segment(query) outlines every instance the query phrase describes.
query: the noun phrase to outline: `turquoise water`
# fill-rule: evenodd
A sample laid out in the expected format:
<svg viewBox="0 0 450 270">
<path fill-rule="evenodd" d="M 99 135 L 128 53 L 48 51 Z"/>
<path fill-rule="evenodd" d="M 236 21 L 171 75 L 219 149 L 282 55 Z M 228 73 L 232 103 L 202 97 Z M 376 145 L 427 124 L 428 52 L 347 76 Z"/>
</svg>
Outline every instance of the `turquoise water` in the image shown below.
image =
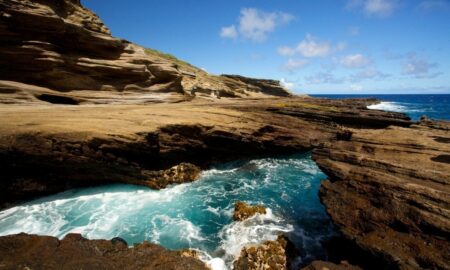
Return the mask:
<svg viewBox="0 0 450 270">
<path fill-rule="evenodd" d="M 159 191 L 137 186 L 117 184 L 93 188 L 76 189 L 44 198 L 0 212 L 0 235 L 12 234 L 21 232 L 62 237 L 68 233 L 77 232 L 91 239 L 121 237 L 131 244 L 148 240 L 172 249 L 193 248 L 203 251 L 203 259 L 213 265 L 215 269 L 224 269 L 223 262 L 229 267 L 244 245 L 275 239 L 278 233 L 285 232 L 303 251 L 299 261 L 305 263 L 316 258 L 324 258 L 324 253 L 320 241 L 334 234 L 334 229 L 321 204 L 317 195 L 321 180 L 326 177 L 312 161 L 308 153 L 278 158 L 265 158 L 240 161 L 226 164 L 204 172 L 200 180 L 193 183 L 178 185 Z M 266 215 L 260 215 L 243 222 L 233 222 L 232 217 L 235 200 L 264 205 L 270 209 Z"/>
</svg>

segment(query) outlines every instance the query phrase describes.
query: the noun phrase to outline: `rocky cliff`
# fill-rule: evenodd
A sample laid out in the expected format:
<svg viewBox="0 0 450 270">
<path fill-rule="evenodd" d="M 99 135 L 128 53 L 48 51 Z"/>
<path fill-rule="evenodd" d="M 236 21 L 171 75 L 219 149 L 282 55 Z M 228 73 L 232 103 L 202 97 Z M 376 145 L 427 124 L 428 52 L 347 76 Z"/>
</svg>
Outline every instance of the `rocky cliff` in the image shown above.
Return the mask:
<svg viewBox="0 0 450 270">
<path fill-rule="evenodd" d="M 340 251 L 353 247 L 359 259 L 346 253 L 350 262 L 378 269 L 449 269 L 450 172 L 449 157 L 450 132 L 448 123 L 432 121 L 412 122 L 403 114 L 369 110 L 366 106 L 378 101 L 371 99 L 338 100 L 318 99 L 302 96 L 293 96 L 276 81 L 246 78 L 234 75 L 214 76 L 169 55 L 113 37 L 97 16 L 81 6 L 78 0 L 0 0 L 0 132 L 0 209 L 22 201 L 76 187 L 121 182 L 163 188 L 168 185 L 195 180 L 201 170 L 219 162 L 258 155 L 269 155 L 314 150 L 314 158 L 329 179 L 323 183 L 320 193 L 321 199 L 332 219 L 344 235 Z M 92 241 L 73 236 L 61 241 L 47 237 L 17 235 L 0 238 L 0 265 L 55 268 L 63 262 L 76 268 L 98 268 L 104 263 L 119 268 L 125 263 L 139 268 L 139 260 L 169 263 L 168 269 L 179 269 L 179 265 L 192 265 L 195 270 L 205 266 L 154 245 L 146 244 L 130 249 L 117 242 Z M 241 267 L 265 265 L 258 254 L 268 249 L 262 247 L 251 249 Z M 316 261 L 309 269 L 324 267 L 354 268 L 348 264 L 335 265 Z M 76 261 L 65 256 L 73 252 Z M 150 265 L 151 270 L 162 265 Z"/>
<path fill-rule="evenodd" d="M 425 121 L 408 128 L 394 127 L 378 130 L 354 130 L 350 141 L 339 141 L 314 150 L 313 158 L 329 178 L 321 186 L 320 197 L 333 221 L 350 240 L 363 249 L 367 257 L 376 257 L 378 262 L 392 269 L 449 269 L 450 255 L 450 122 L 433 123 Z"/>
<path fill-rule="evenodd" d="M 122 39 L 112 37 L 108 29 L 95 14 L 80 5 L 78 0 L 1 0 L 0 5 L 0 79 L 39 86 L 45 88 L 28 87 L 5 83 L 1 85 L 2 93 L 10 92 L 20 96 L 16 100 L 39 100 L 55 103 L 78 103 L 87 102 L 102 103 L 101 97 L 110 99 L 115 96 L 98 92 L 100 91 L 117 94 L 117 102 L 122 102 L 120 96 L 125 94 L 129 96 L 136 95 L 140 98 L 155 100 L 163 93 L 180 94 L 184 96 L 201 95 L 214 98 L 223 97 L 261 96 L 274 94 L 279 95 L 289 95 L 286 89 L 282 88 L 277 81 L 244 81 L 240 79 L 211 75 L 170 55 L 142 47 Z M 0 102 L 14 103 L 14 98 L 6 101 L 2 98 Z M 92 90 L 90 91 L 73 91 L 75 90 Z"/>
</svg>

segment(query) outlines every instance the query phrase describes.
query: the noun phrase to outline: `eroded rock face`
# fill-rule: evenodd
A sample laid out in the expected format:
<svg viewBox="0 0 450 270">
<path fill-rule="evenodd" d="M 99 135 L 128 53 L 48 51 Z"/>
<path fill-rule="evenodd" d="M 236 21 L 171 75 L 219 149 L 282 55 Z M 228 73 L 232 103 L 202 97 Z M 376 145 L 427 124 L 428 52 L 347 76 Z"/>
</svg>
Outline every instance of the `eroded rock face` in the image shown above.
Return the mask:
<svg viewBox="0 0 450 270">
<path fill-rule="evenodd" d="M 250 205 L 244 202 L 238 201 L 235 203 L 235 207 L 233 216 L 233 220 L 238 221 L 242 221 L 247 219 L 257 214 L 266 214 L 266 209 L 264 206 L 260 205 Z"/>
<path fill-rule="evenodd" d="M 290 268 L 291 259 L 298 255 L 298 252 L 288 238 L 280 234 L 276 240 L 272 241 L 267 241 L 257 246 L 252 246 L 244 247 L 241 251 L 240 257 L 234 262 L 234 270 L 255 270 L 268 269 L 285 270 Z"/>
<path fill-rule="evenodd" d="M 319 166 L 328 176 L 328 180 L 322 183 L 320 194 L 321 199 L 332 219 L 348 239 L 364 250 L 369 257 L 374 257 L 386 267 L 404 269 L 449 269 L 450 253 L 450 211 L 450 162 L 444 157 L 450 153 L 449 132 L 450 123 L 428 121 L 408 128 L 392 127 L 381 130 L 354 130 L 350 141 L 341 140 L 314 150 L 313 157 Z"/>
<path fill-rule="evenodd" d="M 3 269 L 90 269 L 94 270 L 103 269 L 150 269 L 154 270 L 159 269 L 169 269 L 178 270 L 193 269 L 191 270 L 209 269 L 203 262 L 191 256 L 187 256 L 183 251 L 170 251 L 158 245 L 145 242 L 129 248 L 124 240 L 119 239 L 107 240 L 88 240 L 77 234 L 68 234 L 64 239 L 60 240 L 54 237 L 22 234 L 14 235 L 0 237 L 0 264 Z"/>
<path fill-rule="evenodd" d="M 111 103 L 98 98 L 106 96 L 95 92 L 123 92 L 128 96 L 147 98 L 141 93 L 154 94 L 170 93 L 192 96 L 198 95 L 211 98 L 280 95 L 287 95 L 287 90 L 280 87 L 275 91 L 266 90 L 277 86 L 260 87 L 257 81 L 244 82 L 240 80 L 210 75 L 202 70 L 169 55 L 145 48 L 124 40 L 112 37 L 110 31 L 93 12 L 81 6 L 80 1 L 72 0 L 6 0 L 0 2 L 0 79 L 48 88 L 47 92 L 54 96 L 59 96 L 58 92 L 77 91 L 63 94 L 73 99 L 78 99 L 85 103 Z M 23 95 L 35 96 L 34 101 L 40 100 L 32 87 L 27 87 L 19 92 Z M 109 98 L 121 102 L 121 96 L 105 94 Z M 17 102 L 22 102 L 13 95 L 5 95 Z M 0 96 L 0 104 L 4 102 Z M 155 96 L 151 101 L 158 100 Z M 159 99 L 166 97 L 159 95 Z"/>
<path fill-rule="evenodd" d="M 341 128 L 330 118 L 311 119 L 313 115 L 328 113 L 331 108 L 336 114 L 347 114 L 351 112 L 356 119 L 358 110 L 367 121 L 367 127 L 371 127 L 374 122 L 378 125 L 385 119 L 395 123 L 391 113 L 367 111 L 359 108 L 359 103 L 324 100 L 302 97 L 275 99 L 235 99 L 231 101 L 198 101 L 144 105 L 139 104 L 121 105 L 114 104 L 98 106 L 70 105 L 43 105 L 25 101 L 24 105 L 0 105 L 0 163 L 2 174 L 0 204 L 4 207 L 16 202 L 65 190 L 71 188 L 104 184 L 117 182 L 138 184 L 160 189 L 169 184 L 194 180 L 198 174 L 198 168 L 207 168 L 213 164 L 258 155 L 284 154 L 310 150 L 326 142 L 336 140 L 337 133 Z M 178 165 L 186 162 L 192 164 L 184 169 Z M 289 109 L 289 114 L 272 108 Z M 404 125 L 407 121 L 399 118 L 398 123 Z"/>
<path fill-rule="evenodd" d="M 352 265 L 347 262 L 342 262 L 339 264 L 323 261 L 315 261 L 308 265 L 308 266 L 301 269 L 302 270 L 362 270 L 362 268 L 355 266 Z"/>
<path fill-rule="evenodd" d="M 246 88 L 250 91 L 259 92 L 270 95 L 276 96 L 287 97 L 292 95 L 288 90 L 281 85 L 280 81 L 273 80 L 259 79 L 245 77 L 237 75 L 221 75 L 224 77 L 230 78 L 236 80 L 234 81 L 239 81 L 244 83 L 249 86 Z"/>
</svg>

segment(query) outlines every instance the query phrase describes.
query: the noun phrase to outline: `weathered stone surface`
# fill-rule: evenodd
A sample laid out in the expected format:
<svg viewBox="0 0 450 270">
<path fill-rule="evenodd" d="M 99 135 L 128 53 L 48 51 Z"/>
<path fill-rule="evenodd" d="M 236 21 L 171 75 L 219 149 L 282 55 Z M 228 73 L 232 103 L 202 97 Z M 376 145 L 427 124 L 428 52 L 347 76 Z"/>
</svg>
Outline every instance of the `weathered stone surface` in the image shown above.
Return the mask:
<svg viewBox="0 0 450 270">
<path fill-rule="evenodd" d="M 362 270 L 362 268 L 355 266 L 352 265 L 347 262 L 341 262 L 340 264 L 330 263 L 332 262 L 318 261 L 314 261 L 309 265 L 301 269 L 302 270 Z"/>
<path fill-rule="evenodd" d="M 377 130 L 354 130 L 350 141 L 338 141 L 315 150 L 313 157 L 321 169 L 328 175 L 328 180 L 321 185 L 320 197 L 332 219 L 348 239 L 353 241 L 368 254 L 383 262 L 386 267 L 405 269 L 449 269 L 450 253 L 450 182 L 450 161 L 446 157 L 450 151 L 450 122 L 437 122 L 433 124 L 429 121 L 415 125 L 410 128 L 394 127 Z"/>
<path fill-rule="evenodd" d="M 280 234 L 276 240 L 272 241 L 268 241 L 256 246 L 248 246 L 243 248 L 239 257 L 234 263 L 234 270 L 257 270 L 268 269 L 281 270 L 290 269 L 292 259 L 296 256 L 298 256 L 298 252 L 288 238 Z"/>
<path fill-rule="evenodd" d="M 3 208 L 17 201 L 62 191 L 69 188 L 119 182 L 139 184 L 157 188 L 180 181 L 172 175 L 178 171 L 171 168 L 185 162 L 204 168 L 216 163 L 255 155 L 289 153 L 310 150 L 326 142 L 335 140 L 339 127 L 331 120 L 312 120 L 310 115 L 332 108 L 338 113 L 344 114 L 348 111 L 366 113 L 367 110 L 354 107 L 352 102 L 345 103 L 329 100 L 323 101 L 305 97 L 292 97 L 275 99 L 237 99 L 212 102 L 201 100 L 179 103 L 122 105 L 114 104 L 97 106 L 87 105 L 45 105 L 26 102 L 22 105 L 0 105 L 0 162 L 2 174 L 0 197 Z M 290 111 L 300 113 L 294 116 L 270 110 L 283 102 Z M 373 112 L 367 116 L 380 121 L 391 113 Z M 190 170 L 181 179 L 192 181 L 197 174 L 196 170 Z M 372 122 L 368 121 L 366 127 L 371 127 Z M 309 117 L 302 118 L 307 112 Z M 400 119 L 400 124 L 406 123 Z"/>
<path fill-rule="evenodd" d="M 257 79 L 245 77 L 238 75 L 221 75 L 224 77 L 230 78 L 234 80 L 242 82 L 247 85 L 248 85 L 247 90 L 250 91 L 259 92 L 270 95 L 283 97 L 292 96 L 292 95 L 287 89 L 282 86 L 280 82 L 275 80 Z M 233 84 L 232 88 L 236 88 Z"/>
<path fill-rule="evenodd" d="M 247 219 L 257 214 L 266 214 L 266 209 L 264 206 L 260 205 L 250 205 L 244 202 L 238 201 L 235 203 L 235 207 L 233 216 L 233 220 L 238 221 L 242 221 Z"/>
<path fill-rule="evenodd" d="M 69 0 L 6 0 L 0 2 L 0 79 L 19 82 L 49 88 L 53 95 L 58 95 L 58 92 L 64 91 L 66 95 L 79 95 L 78 90 L 117 92 L 127 91 L 129 95 L 142 96 L 142 93 L 152 94 L 169 93 L 193 96 L 198 95 L 211 98 L 253 96 L 286 95 L 287 90 L 266 83 L 266 87 L 251 85 L 252 81 L 246 83 L 241 80 L 210 75 L 202 70 L 177 59 L 172 56 L 142 47 L 124 40 L 112 37 L 110 32 L 96 15 L 82 6 L 79 1 Z M 94 95 L 86 95 L 85 103 L 99 102 Z M 267 91 L 271 87 L 275 87 L 277 91 Z M 26 88 L 21 91 L 33 95 Z M 14 96 L 4 94 L 11 100 Z M 0 96 L 0 104 L 4 102 Z"/>
<path fill-rule="evenodd" d="M 180 270 L 191 269 L 196 270 L 205 269 L 209 269 L 203 262 L 191 256 L 187 256 L 183 251 L 170 251 L 158 245 L 146 242 L 134 245 L 134 247 L 129 248 L 124 240 L 88 240 L 77 234 L 70 234 L 61 240 L 48 236 L 41 236 L 22 234 L 17 235 L 5 236 L 0 237 L 0 268 L 5 269 L 89 269 L 95 270 L 104 269 L 145 269 L 152 270 L 163 269 Z"/>
</svg>

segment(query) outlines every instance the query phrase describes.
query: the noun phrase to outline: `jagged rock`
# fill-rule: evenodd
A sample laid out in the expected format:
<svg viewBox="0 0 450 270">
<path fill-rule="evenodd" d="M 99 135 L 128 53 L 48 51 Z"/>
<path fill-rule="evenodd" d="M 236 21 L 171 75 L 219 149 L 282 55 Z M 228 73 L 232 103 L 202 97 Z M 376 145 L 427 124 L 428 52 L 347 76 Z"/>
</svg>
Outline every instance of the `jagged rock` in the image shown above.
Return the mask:
<svg viewBox="0 0 450 270">
<path fill-rule="evenodd" d="M 252 91 L 259 92 L 270 95 L 277 96 L 287 97 L 292 95 L 288 90 L 281 85 L 280 81 L 272 80 L 260 79 L 250 78 L 238 75 L 221 75 L 224 77 L 230 78 L 244 83 L 249 86 L 248 90 Z"/>
<path fill-rule="evenodd" d="M 257 214 L 266 214 L 266 209 L 264 206 L 260 205 L 250 205 L 244 202 L 238 201 L 235 203 L 235 207 L 233 216 L 233 220 L 238 221 L 242 221 L 247 219 Z"/>
<path fill-rule="evenodd" d="M 189 163 L 182 163 L 166 170 L 154 171 L 144 172 L 144 175 L 148 177 L 148 178 L 145 182 L 147 186 L 155 189 L 159 189 L 164 188 L 171 184 L 177 184 L 195 181 L 199 177 L 201 170 L 199 167 Z"/>
<path fill-rule="evenodd" d="M 320 191 L 320 197 L 333 221 L 348 239 L 352 241 L 364 251 L 366 256 L 375 258 L 386 267 L 397 269 L 449 269 L 450 253 L 450 214 L 449 210 L 450 200 L 450 161 L 444 158 L 450 151 L 450 132 L 445 127 L 450 127 L 450 123 L 440 122 L 438 130 L 431 123 L 414 125 L 410 128 L 392 127 L 380 130 L 353 130 L 352 141 L 338 141 L 313 151 L 313 158 L 319 166 L 328 176 L 328 180 L 323 182 Z"/>
<path fill-rule="evenodd" d="M 322 261 L 314 261 L 309 265 L 301 269 L 302 270 L 361 270 L 363 269 L 357 266 L 354 266 L 345 261 L 338 264 Z"/>
<path fill-rule="evenodd" d="M 248 246 L 243 248 L 239 257 L 234 263 L 234 270 L 260 270 L 264 269 L 283 270 L 288 269 L 292 259 L 298 256 L 298 252 L 288 238 L 283 235 L 279 235 L 276 241 L 268 241 L 256 246 Z"/>
<path fill-rule="evenodd" d="M 275 99 L 236 99 L 232 102 L 224 101 L 195 101 L 179 103 L 163 103 L 147 105 L 136 104 L 120 105 L 115 104 L 96 106 L 73 105 L 67 106 L 41 105 L 31 97 L 23 101 L 25 105 L 18 106 L 0 105 L 0 169 L 2 173 L 0 184 L 0 206 L 4 207 L 20 201 L 65 190 L 71 188 L 119 182 L 137 184 L 159 188 L 171 183 L 194 180 L 197 170 L 191 170 L 180 179 L 172 177 L 177 171 L 171 168 L 185 161 L 204 169 L 214 164 L 249 156 L 288 153 L 310 150 L 327 142 L 336 141 L 336 130 L 333 120 L 312 121 L 310 107 L 314 107 L 317 115 L 332 108 L 343 114 L 352 111 L 356 120 L 359 103 L 315 99 L 306 97 L 294 97 Z M 376 112 L 366 115 L 366 109 L 358 109 L 364 117 L 381 121 L 392 113 Z M 294 116 L 267 109 L 278 107 L 279 103 L 298 115 Z M 9 82 L 4 89 L 11 92 L 21 88 L 24 84 Z M 30 91 L 42 94 L 49 93 L 46 88 L 31 87 Z M 367 127 L 371 127 L 373 121 L 367 121 Z M 305 118 L 300 112 L 309 112 Z M 77 102 L 83 103 L 81 97 Z M 406 123 L 400 119 L 399 124 Z"/>
<path fill-rule="evenodd" d="M 209 269 L 203 262 L 198 259 L 188 256 L 183 256 L 181 252 L 168 250 L 158 245 L 145 242 L 134 245 L 134 247 L 129 248 L 124 241 L 90 240 L 84 238 L 78 234 L 68 234 L 64 239 L 60 240 L 54 237 L 22 234 L 4 236 L 0 237 L 0 266 L 5 269 L 90 269 L 94 270 L 103 269 L 167 269 L 180 270 L 191 269 L 196 270 L 205 269 Z"/>
<path fill-rule="evenodd" d="M 51 89 L 53 95 L 58 95 L 57 92 L 65 91 L 65 95 L 78 95 L 79 90 L 118 92 L 129 91 L 141 93 L 170 93 L 188 95 L 197 95 L 197 93 L 209 98 L 277 95 L 286 95 L 287 91 L 280 87 L 272 86 L 269 81 L 263 83 L 250 80 L 247 84 L 240 80 L 210 75 L 204 71 L 167 54 L 145 48 L 124 40 L 112 37 L 110 31 L 93 12 L 81 6 L 80 1 L 74 0 L 9 0 L 0 2 L 0 79 L 34 85 Z M 90 94 L 84 102 L 89 103 L 98 101 Z M 113 94 L 117 102 L 121 102 L 121 98 Z M 21 100 L 9 95 L 16 102 L 21 102 Z M 255 87 L 252 83 L 260 85 Z M 22 91 L 28 92 L 27 88 Z"/>
</svg>

